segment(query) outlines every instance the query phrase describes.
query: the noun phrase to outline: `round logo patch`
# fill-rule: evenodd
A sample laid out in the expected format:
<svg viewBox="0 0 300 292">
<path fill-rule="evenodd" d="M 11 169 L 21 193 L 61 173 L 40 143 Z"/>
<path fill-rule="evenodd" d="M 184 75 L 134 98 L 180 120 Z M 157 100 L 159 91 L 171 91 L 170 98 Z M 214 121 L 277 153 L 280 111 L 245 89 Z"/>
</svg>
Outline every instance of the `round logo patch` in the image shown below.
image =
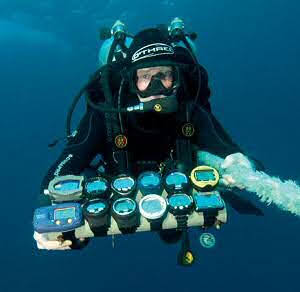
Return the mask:
<svg viewBox="0 0 300 292">
<path fill-rule="evenodd" d="M 160 104 L 156 104 L 154 107 L 154 109 L 156 112 L 160 112 L 162 110 L 162 106 Z"/>
<path fill-rule="evenodd" d="M 182 132 L 185 137 L 189 137 L 193 136 L 193 135 L 195 131 L 193 124 L 189 123 L 187 123 L 183 125 L 182 128 Z"/>
<path fill-rule="evenodd" d="M 125 135 L 119 134 L 121 135 L 117 135 L 115 138 L 115 145 L 119 148 L 125 148 L 127 145 L 127 141 L 128 143 L 127 137 Z"/>
</svg>

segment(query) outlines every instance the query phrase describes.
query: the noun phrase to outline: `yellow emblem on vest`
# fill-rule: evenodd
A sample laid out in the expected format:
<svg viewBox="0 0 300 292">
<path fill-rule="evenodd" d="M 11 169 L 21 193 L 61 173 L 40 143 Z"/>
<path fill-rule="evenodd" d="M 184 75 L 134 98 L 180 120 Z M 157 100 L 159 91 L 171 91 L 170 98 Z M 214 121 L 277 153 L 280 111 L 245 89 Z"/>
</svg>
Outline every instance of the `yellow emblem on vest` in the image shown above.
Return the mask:
<svg viewBox="0 0 300 292">
<path fill-rule="evenodd" d="M 162 106 L 160 104 L 156 104 L 154 107 L 154 109 L 156 112 L 160 112 L 162 110 Z"/>
<path fill-rule="evenodd" d="M 189 137 L 193 136 L 193 135 L 195 131 L 193 124 L 189 123 L 187 123 L 183 125 L 182 128 L 182 132 L 185 137 Z"/>
<path fill-rule="evenodd" d="M 121 149 L 126 147 L 127 145 L 127 141 L 128 143 L 127 137 L 125 135 L 119 134 L 121 135 L 117 135 L 115 138 L 115 145 L 119 148 Z"/>
</svg>

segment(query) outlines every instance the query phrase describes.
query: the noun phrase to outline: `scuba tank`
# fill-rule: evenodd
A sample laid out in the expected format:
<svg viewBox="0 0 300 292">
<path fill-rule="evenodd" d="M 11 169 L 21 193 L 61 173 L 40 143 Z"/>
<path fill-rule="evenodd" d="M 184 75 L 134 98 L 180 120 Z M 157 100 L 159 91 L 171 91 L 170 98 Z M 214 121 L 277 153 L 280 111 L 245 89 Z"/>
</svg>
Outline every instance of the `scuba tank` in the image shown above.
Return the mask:
<svg viewBox="0 0 300 292">
<path fill-rule="evenodd" d="M 112 27 L 109 33 L 105 32 L 102 28 L 100 39 L 104 41 L 99 51 L 98 57 L 100 68 L 104 65 L 109 64 L 113 62 L 120 62 L 126 58 L 126 53 L 133 40 L 133 36 L 129 34 L 126 29 L 125 24 L 118 20 L 117 20 Z"/>
<path fill-rule="evenodd" d="M 173 47 L 182 47 L 188 49 L 193 55 L 196 60 L 197 60 L 197 49 L 194 41 L 196 40 L 197 36 L 195 32 L 188 34 L 187 35 L 184 31 L 184 24 L 183 20 L 177 17 L 175 17 L 171 22 L 169 26 L 168 27 L 168 32 L 170 36 L 175 40 L 172 44 Z"/>
</svg>

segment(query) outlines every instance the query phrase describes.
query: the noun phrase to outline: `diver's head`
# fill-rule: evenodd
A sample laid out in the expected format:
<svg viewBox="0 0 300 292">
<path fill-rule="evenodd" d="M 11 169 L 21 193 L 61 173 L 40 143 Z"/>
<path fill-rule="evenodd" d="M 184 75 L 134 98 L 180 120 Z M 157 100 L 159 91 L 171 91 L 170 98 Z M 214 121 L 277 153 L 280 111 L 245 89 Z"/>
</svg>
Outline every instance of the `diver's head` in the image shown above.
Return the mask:
<svg viewBox="0 0 300 292">
<path fill-rule="evenodd" d="M 142 31 L 135 36 L 131 45 L 129 48 L 126 61 L 127 62 L 126 71 L 131 92 L 137 95 L 140 101 L 145 102 L 177 94 L 178 89 L 181 87 L 182 78 L 181 77 L 184 68 L 191 65 L 195 65 L 190 54 L 188 53 L 187 49 L 179 46 L 176 46 L 173 41 L 165 31 L 155 28 L 150 28 Z"/>
<path fill-rule="evenodd" d="M 170 95 L 175 92 L 177 84 L 178 78 L 175 73 L 176 71 L 174 67 L 170 66 L 157 66 L 155 67 L 149 67 L 137 69 L 136 73 L 135 82 L 136 92 L 138 97 L 141 102 L 147 102 L 156 99 L 163 98 Z"/>
</svg>

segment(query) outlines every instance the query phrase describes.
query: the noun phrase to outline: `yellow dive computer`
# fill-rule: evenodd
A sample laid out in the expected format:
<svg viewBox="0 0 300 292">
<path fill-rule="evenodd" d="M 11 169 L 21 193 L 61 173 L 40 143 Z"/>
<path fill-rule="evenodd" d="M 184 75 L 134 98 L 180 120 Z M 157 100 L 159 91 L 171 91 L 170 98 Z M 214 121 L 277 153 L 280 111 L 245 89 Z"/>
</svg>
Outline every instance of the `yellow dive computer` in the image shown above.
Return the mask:
<svg viewBox="0 0 300 292">
<path fill-rule="evenodd" d="M 219 180 L 219 174 L 217 170 L 215 168 L 208 166 L 202 165 L 204 166 L 199 166 L 193 169 L 191 172 L 190 178 L 192 182 L 194 187 L 198 190 L 203 190 L 212 189 L 218 184 Z"/>
</svg>

